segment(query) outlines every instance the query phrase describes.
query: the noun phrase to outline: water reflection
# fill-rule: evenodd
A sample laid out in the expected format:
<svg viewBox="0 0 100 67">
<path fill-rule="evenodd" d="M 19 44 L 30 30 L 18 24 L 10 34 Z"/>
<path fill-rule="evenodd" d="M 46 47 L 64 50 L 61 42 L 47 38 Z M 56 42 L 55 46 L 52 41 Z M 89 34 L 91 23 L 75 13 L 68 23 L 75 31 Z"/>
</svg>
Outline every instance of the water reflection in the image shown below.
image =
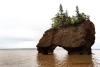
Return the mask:
<svg viewBox="0 0 100 67">
<path fill-rule="evenodd" d="M 100 60 L 96 60 L 99 59 L 94 55 L 68 55 L 67 52 L 62 51 L 58 51 L 52 55 L 47 55 L 37 54 L 37 61 L 38 67 L 99 67 L 100 66 L 99 61 L 100 63 Z"/>
<path fill-rule="evenodd" d="M 100 67 L 100 55 L 95 54 L 93 55 L 92 56 L 93 65 L 96 67 Z"/>
<path fill-rule="evenodd" d="M 67 62 L 65 64 L 70 67 L 94 67 L 93 64 L 92 60 L 92 56 L 90 55 L 67 55 L 69 56 L 65 59 L 68 59 L 64 62 Z"/>
<path fill-rule="evenodd" d="M 55 67 L 55 62 L 54 55 L 45 55 L 39 54 L 38 53 L 37 58 L 38 67 Z"/>
</svg>

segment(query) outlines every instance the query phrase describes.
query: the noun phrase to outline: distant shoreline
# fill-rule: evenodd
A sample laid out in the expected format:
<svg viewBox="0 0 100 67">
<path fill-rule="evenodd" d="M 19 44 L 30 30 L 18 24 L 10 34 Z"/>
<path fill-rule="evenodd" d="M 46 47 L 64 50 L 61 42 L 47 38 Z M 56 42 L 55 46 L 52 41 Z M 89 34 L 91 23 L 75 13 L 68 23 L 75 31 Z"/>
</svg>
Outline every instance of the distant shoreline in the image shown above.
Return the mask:
<svg viewBox="0 0 100 67">
<path fill-rule="evenodd" d="M 37 48 L 3 48 L 5 49 L 0 49 L 1 50 L 37 50 Z"/>
<path fill-rule="evenodd" d="M 0 49 L 1 50 L 37 50 L 37 48 L 2 48 L 4 49 Z M 62 50 L 64 49 L 57 48 L 57 50 Z M 100 50 L 100 49 L 91 49 L 94 50 Z"/>
</svg>

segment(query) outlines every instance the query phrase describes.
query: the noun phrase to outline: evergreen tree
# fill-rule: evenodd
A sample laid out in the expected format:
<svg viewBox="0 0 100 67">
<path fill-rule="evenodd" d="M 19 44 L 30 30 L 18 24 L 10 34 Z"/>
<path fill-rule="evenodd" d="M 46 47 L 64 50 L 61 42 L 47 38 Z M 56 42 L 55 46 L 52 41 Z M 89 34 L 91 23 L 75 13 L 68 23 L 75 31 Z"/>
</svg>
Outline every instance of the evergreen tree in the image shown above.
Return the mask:
<svg viewBox="0 0 100 67">
<path fill-rule="evenodd" d="M 75 15 L 79 16 L 79 9 L 77 5 L 76 8 L 76 12 L 77 14 Z"/>
<path fill-rule="evenodd" d="M 61 25 L 64 26 L 64 24 L 65 18 L 64 20 L 65 14 L 64 16 L 62 4 L 60 4 L 59 9 L 61 20 Z"/>
<path fill-rule="evenodd" d="M 75 25 L 84 21 L 90 20 L 89 19 L 90 16 L 87 15 L 83 13 L 79 13 L 79 9 L 77 5 L 76 8 L 76 15 L 71 17 L 69 16 L 68 15 L 67 9 L 65 13 L 63 13 L 63 8 L 61 3 L 59 7 L 59 12 L 55 15 L 56 16 L 52 18 L 53 24 L 52 22 L 52 27 L 53 29 L 57 29 L 61 27 L 65 27 L 71 25 Z"/>
<path fill-rule="evenodd" d="M 63 15 L 63 9 L 62 4 L 60 4 L 59 9 L 60 15 Z"/>
<path fill-rule="evenodd" d="M 68 13 L 66 9 L 65 16 L 68 17 Z"/>
</svg>

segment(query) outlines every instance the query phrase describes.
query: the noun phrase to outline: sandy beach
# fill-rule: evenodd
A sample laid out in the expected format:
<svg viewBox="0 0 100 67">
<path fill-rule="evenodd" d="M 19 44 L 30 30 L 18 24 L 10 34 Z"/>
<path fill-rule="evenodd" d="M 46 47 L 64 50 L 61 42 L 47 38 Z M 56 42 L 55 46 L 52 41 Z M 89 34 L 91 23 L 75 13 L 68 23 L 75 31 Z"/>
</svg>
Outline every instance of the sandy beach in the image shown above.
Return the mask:
<svg viewBox="0 0 100 67">
<path fill-rule="evenodd" d="M 64 50 L 55 50 L 53 55 L 46 55 L 38 54 L 36 50 L 0 50 L 0 67 L 100 67 L 100 50 L 92 50 L 92 53 L 94 54 L 90 55 L 68 55 L 66 51 Z"/>
</svg>

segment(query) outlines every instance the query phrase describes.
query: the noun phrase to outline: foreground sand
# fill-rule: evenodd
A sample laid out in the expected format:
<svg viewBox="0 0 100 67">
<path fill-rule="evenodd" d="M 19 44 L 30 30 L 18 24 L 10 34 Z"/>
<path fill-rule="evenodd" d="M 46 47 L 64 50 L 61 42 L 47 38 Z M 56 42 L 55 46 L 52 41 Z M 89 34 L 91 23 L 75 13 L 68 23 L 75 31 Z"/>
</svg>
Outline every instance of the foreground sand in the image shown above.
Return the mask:
<svg viewBox="0 0 100 67">
<path fill-rule="evenodd" d="M 38 54 L 36 50 L 0 50 L 0 67 L 100 67 L 100 50 L 95 50 L 91 51 L 94 53 L 91 55 L 68 55 L 66 51 L 62 50 L 55 50 L 55 53 L 52 55 L 46 55 Z"/>
</svg>

